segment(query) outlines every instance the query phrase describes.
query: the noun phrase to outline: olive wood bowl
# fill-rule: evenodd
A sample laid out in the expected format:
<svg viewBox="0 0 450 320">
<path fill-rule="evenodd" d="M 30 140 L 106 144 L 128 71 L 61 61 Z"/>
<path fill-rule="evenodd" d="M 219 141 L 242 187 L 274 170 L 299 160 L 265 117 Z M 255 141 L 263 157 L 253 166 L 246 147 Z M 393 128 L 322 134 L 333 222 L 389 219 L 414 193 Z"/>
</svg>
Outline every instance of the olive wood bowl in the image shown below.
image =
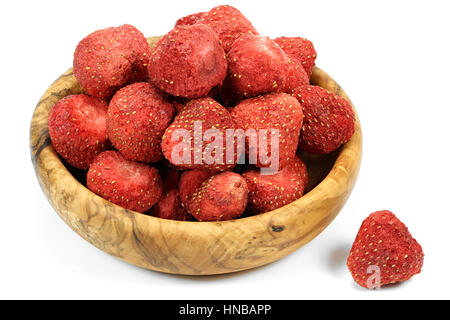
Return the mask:
<svg viewBox="0 0 450 320">
<path fill-rule="evenodd" d="M 124 209 L 98 196 L 86 188 L 83 179 L 84 174 L 65 165 L 53 148 L 50 141 L 47 122 L 49 111 L 56 102 L 66 96 L 83 92 L 70 68 L 52 84 L 37 104 L 31 123 L 30 132 L 31 156 L 39 183 L 47 198 L 60 217 L 80 236 L 98 248 L 126 262 L 148 269 L 173 274 L 200 275 L 223 274 L 258 267 L 278 260 L 298 249 L 313 239 L 327 227 L 337 215 L 347 200 L 355 183 L 359 170 L 362 152 L 362 137 L 358 118 L 355 133 L 351 140 L 330 155 L 322 156 L 303 155 L 308 165 L 310 180 L 306 194 L 301 198 L 279 209 L 259 215 L 221 222 L 187 222 L 161 219 Z M 347 99 L 347 95 L 331 77 L 316 66 L 311 77 L 311 82 Z M 152 47 L 159 37 L 147 39 Z"/>
</svg>

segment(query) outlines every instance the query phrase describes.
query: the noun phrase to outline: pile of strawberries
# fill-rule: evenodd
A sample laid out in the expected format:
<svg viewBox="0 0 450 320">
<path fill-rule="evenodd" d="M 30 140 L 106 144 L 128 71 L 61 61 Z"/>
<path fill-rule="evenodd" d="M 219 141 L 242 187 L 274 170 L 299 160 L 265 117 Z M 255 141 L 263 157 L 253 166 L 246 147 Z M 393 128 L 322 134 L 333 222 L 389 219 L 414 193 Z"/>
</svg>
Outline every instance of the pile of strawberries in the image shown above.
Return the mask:
<svg viewBox="0 0 450 320">
<path fill-rule="evenodd" d="M 97 31 L 85 37 L 78 45 L 74 55 L 73 72 L 86 94 L 68 96 L 54 105 L 49 116 L 49 130 L 54 149 L 72 166 L 87 171 L 87 187 L 100 196 L 125 208 L 167 219 L 208 221 L 227 220 L 274 210 L 302 197 L 308 181 L 307 167 L 296 152 L 301 150 L 316 154 L 325 154 L 337 149 L 352 137 L 355 127 L 355 116 L 351 105 L 344 99 L 308 82 L 317 58 L 312 42 L 300 37 L 270 39 L 260 35 L 247 18 L 234 7 L 223 5 L 206 12 L 194 14 L 178 20 L 174 28 L 151 49 L 142 33 L 130 24 Z M 238 136 L 229 144 L 224 140 L 230 134 L 246 133 L 244 147 L 238 145 Z M 213 129 L 222 134 L 221 141 L 208 136 Z M 189 137 L 180 137 L 180 133 L 187 133 Z"/>
<path fill-rule="evenodd" d="M 227 220 L 271 211 L 302 197 L 308 182 L 308 173 L 305 163 L 297 154 L 300 150 L 315 154 L 328 154 L 351 139 L 355 129 L 355 114 L 348 101 L 320 87 L 309 84 L 317 53 L 311 41 L 298 37 L 284 37 L 273 39 L 260 35 L 247 18 L 236 8 L 224 5 L 179 19 L 174 27 L 151 49 L 144 35 L 132 25 L 103 29 L 90 34 L 79 43 L 74 54 L 73 72 L 86 94 L 68 96 L 56 103 L 50 111 L 48 125 L 53 147 L 70 166 L 87 171 L 87 187 L 96 194 L 124 208 L 166 219 L 204 221 Z M 245 147 L 239 147 L 236 136 L 230 145 L 224 138 L 232 132 L 254 132 L 253 136 L 245 135 Z M 222 134 L 223 140 L 211 135 L 211 129 Z M 263 137 L 262 131 L 270 133 Z"/>
</svg>

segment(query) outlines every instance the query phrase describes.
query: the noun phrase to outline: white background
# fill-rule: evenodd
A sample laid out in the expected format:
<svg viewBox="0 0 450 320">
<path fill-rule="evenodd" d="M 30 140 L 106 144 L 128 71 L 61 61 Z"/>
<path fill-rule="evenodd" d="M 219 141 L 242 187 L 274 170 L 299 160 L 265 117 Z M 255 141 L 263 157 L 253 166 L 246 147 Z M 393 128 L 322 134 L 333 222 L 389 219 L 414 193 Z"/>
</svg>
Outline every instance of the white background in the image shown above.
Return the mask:
<svg viewBox="0 0 450 320">
<path fill-rule="evenodd" d="M 333 223 L 313 241 L 293 254 L 273 264 L 253 270 L 225 276 L 195 277 L 173 276 L 145 270 L 127 264 L 93 247 L 69 229 L 51 208 L 39 187 L 31 163 L 28 145 L 29 125 L 34 108 L 40 97 L 51 83 L 71 66 L 73 52 L 77 43 L 87 34 L 101 28 L 129 23 L 143 31 L 146 36 L 162 35 L 171 29 L 177 18 L 195 12 L 209 10 L 217 1 L 79 1 L 74 2 L 54 1 L 3 1 L 0 5 L 1 42 L 0 59 L 1 156 L 0 287 L 0 298 L 80 298 L 195 299 L 288 299 L 343 298 L 372 299 L 423 298 L 449 298 L 449 244 L 450 220 L 449 197 L 450 61 L 449 20 L 450 5 L 448 1 L 265 1 L 229 1 L 249 18 L 260 33 L 270 36 L 303 36 L 312 40 L 318 52 L 317 64 L 335 78 L 347 92 L 357 109 L 362 124 L 364 153 L 358 182 L 347 204 Z M 389 208 L 405 223 L 424 249 L 425 261 L 422 273 L 406 283 L 375 291 L 365 290 L 355 285 L 345 265 L 345 257 L 363 219 L 372 212 Z"/>
</svg>

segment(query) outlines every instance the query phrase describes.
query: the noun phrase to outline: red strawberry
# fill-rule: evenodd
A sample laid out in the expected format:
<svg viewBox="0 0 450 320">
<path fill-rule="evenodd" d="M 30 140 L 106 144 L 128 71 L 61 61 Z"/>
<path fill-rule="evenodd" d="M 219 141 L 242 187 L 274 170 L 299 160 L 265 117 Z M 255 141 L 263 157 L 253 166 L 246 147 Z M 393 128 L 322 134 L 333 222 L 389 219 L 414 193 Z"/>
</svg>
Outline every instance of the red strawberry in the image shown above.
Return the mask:
<svg viewBox="0 0 450 320">
<path fill-rule="evenodd" d="M 184 108 L 185 106 L 191 99 L 186 98 L 182 97 L 172 97 L 171 101 L 175 108 L 176 108 L 177 112 L 181 112 Z M 216 98 L 219 94 L 219 87 L 215 87 L 211 89 L 211 91 L 205 96 L 216 100 Z"/>
<path fill-rule="evenodd" d="M 116 28 L 109 28 L 97 31 L 89 35 L 79 42 L 74 55 L 73 68 L 73 72 L 79 83 L 90 94 L 102 98 L 108 99 L 121 87 L 128 84 L 139 81 L 144 81 L 148 79 L 147 66 L 149 62 L 150 48 L 144 35 L 134 27 L 130 25 L 124 25 Z"/>
<path fill-rule="evenodd" d="M 206 13 L 207 12 L 201 12 L 197 13 L 191 14 L 190 15 L 183 17 L 177 20 L 175 27 L 181 26 L 184 25 L 192 25 L 198 22 Z"/>
<path fill-rule="evenodd" d="M 190 199 L 196 190 L 201 186 L 203 182 L 211 177 L 214 174 L 208 170 L 196 169 L 192 170 L 184 171 L 181 175 L 179 182 L 179 189 L 181 201 L 184 207 L 186 208 Z"/>
<path fill-rule="evenodd" d="M 308 77 L 312 74 L 312 70 L 314 66 L 317 55 L 316 51 L 311 41 L 300 37 L 281 37 L 274 40 L 283 50 L 291 59 L 296 60 L 301 64 L 307 73 Z"/>
<path fill-rule="evenodd" d="M 128 160 L 147 162 L 158 162 L 162 157 L 160 145 L 162 136 L 165 130 L 170 125 L 176 110 L 163 93 L 149 83 L 140 82 L 132 84 L 121 89 L 114 95 L 109 105 L 107 126 L 110 139 L 117 150 Z"/>
<path fill-rule="evenodd" d="M 198 221 L 220 221 L 234 219 L 240 217 L 244 211 L 247 205 L 248 189 L 246 182 L 239 174 L 232 172 L 225 172 L 216 175 L 203 182 L 193 195 L 188 204 L 188 212 L 192 214 Z"/>
<path fill-rule="evenodd" d="M 162 157 L 160 145 L 161 139 L 164 132 L 171 122 L 175 113 L 175 109 L 163 93 L 149 83 L 135 83 L 119 90 L 110 102 L 107 125 L 110 138 L 113 144 L 127 159 L 136 161 L 149 162 L 158 162 Z"/>
<path fill-rule="evenodd" d="M 303 117 L 301 106 L 295 98 L 285 93 L 273 93 L 266 95 L 248 99 L 241 102 L 231 111 L 231 115 L 237 126 L 245 131 L 251 129 L 256 130 L 257 135 L 262 129 L 267 129 L 267 140 L 261 139 L 259 134 L 258 137 L 258 149 L 253 149 L 247 148 L 247 152 L 249 156 L 250 164 L 255 164 L 254 160 L 257 156 L 257 161 L 256 165 L 259 167 L 266 167 L 275 164 L 262 161 L 261 156 L 267 156 L 269 160 L 272 154 L 271 145 L 272 130 L 279 130 L 278 139 L 278 144 L 274 147 L 278 147 L 279 159 L 279 166 L 282 168 L 292 160 L 295 156 L 299 140 L 300 128 L 302 127 Z M 267 146 L 267 153 L 259 148 Z"/>
<path fill-rule="evenodd" d="M 298 88 L 296 87 L 302 86 L 309 85 L 309 76 L 305 70 L 299 62 L 295 59 L 289 58 L 289 67 L 285 84 L 283 87 L 282 91 L 287 93 L 291 93 L 293 89 Z"/>
<path fill-rule="evenodd" d="M 227 81 L 235 93 L 241 97 L 250 97 L 258 95 L 282 90 L 285 85 L 289 71 L 289 60 L 286 55 L 274 41 L 267 37 L 251 34 L 247 34 L 242 36 L 234 42 L 227 56 L 228 64 L 228 77 Z"/>
<path fill-rule="evenodd" d="M 70 165 L 80 169 L 87 169 L 96 156 L 100 153 L 110 148 L 111 144 L 108 139 L 106 127 L 107 111 L 108 106 L 106 102 L 97 98 L 81 94 L 66 97 L 57 102 L 50 111 L 48 121 L 49 132 L 52 143 L 57 153 L 61 155 Z"/>
<path fill-rule="evenodd" d="M 225 53 L 215 32 L 208 26 L 201 24 L 186 26 L 180 26 L 175 28 L 162 38 L 156 45 L 152 53 L 148 68 L 149 75 L 153 84 L 162 90 L 175 96 L 179 96 L 187 98 L 197 98 L 206 96 L 214 86 L 221 85 L 226 76 L 227 69 L 227 65 Z"/>
<path fill-rule="evenodd" d="M 214 100 L 210 98 L 203 98 L 190 101 L 180 113 L 175 117 L 174 121 L 166 130 L 162 140 L 162 150 L 165 157 L 174 165 L 180 168 L 187 169 L 199 168 L 214 171 L 224 171 L 231 170 L 235 166 L 237 159 L 236 154 L 233 159 L 231 156 L 234 150 L 227 151 L 226 144 L 226 130 L 235 128 L 230 113 L 224 107 Z M 222 144 L 215 140 L 214 137 L 204 137 L 206 130 L 209 134 L 213 131 L 219 135 L 222 140 Z M 198 128 L 197 132 L 194 130 Z"/>
<path fill-rule="evenodd" d="M 192 216 L 184 209 L 181 202 L 180 197 L 179 191 L 176 189 L 171 189 L 170 191 L 164 192 L 157 204 L 153 207 L 151 211 L 151 215 L 160 218 L 173 220 L 184 221 L 191 220 Z"/>
<path fill-rule="evenodd" d="M 257 170 L 250 170 L 244 173 L 243 176 L 247 182 L 249 190 L 248 207 L 249 214 L 259 214 L 274 210 L 290 203 L 298 199 L 302 196 L 308 180 L 308 175 L 306 165 L 297 155 L 291 162 L 277 173 L 272 175 L 263 175 Z"/>
<path fill-rule="evenodd" d="M 301 133 L 300 142 L 300 148 L 314 154 L 327 154 L 338 148 L 343 144 L 350 140 L 355 130 L 355 115 L 351 104 L 345 99 L 317 86 L 303 86 L 293 90 L 292 94 L 300 103 L 302 107 L 304 116 L 304 122 Z"/>
<path fill-rule="evenodd" d="M 258 33 L 249 20 L 237 9 L 228 5 L 221 5 L 212 9 L 201 18 L 198 23 L 204 24 L 210 26 L 215 31 L 218 36 L 225 51 L 228 52 L 235 41 L 244 34 L 258 34 Z"/>
<path fill-rule="evenodd" d="M 91 165 L 87 174 L 87 185 L 89 189 L 98 195 L 122 207 L 142 213 L 150 209 L 160 199 L 162 192 L 162 180 L 157 170 L 153 167 L 146 164 L 127 160 L 119 153 L 115 151 L 105 151 L 95 158 L 94 162 Z"/>
<path fill-rule="evenodd" d="M 355 281 L 363 287 L 372 289 L 392 283 L 404 281 L 421 272 L 424 256 L 421 246 L 411 235 L 406 226 L 391 212 L 386 210 L 375 212 L 365 219 L 362 224 L 354 242 L 347 261 L 347 265 Z"/>
</svg>

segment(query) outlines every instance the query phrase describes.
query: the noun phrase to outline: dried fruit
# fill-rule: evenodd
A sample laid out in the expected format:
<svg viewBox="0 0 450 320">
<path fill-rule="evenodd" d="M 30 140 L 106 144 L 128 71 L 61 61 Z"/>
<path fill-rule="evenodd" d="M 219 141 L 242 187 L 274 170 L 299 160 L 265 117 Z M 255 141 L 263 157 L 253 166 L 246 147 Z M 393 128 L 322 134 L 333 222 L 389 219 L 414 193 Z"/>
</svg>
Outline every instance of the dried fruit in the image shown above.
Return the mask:
<svg viewBox="0 0 450 320">
<path fill-rule="evenodd" d="M 248 205 L 248 210 L 250 214 L 259 214 L 274 210 L 290 203 L 302 197 L 304 191 L 308 181 L 308 175 L 305 163 L 297 156 L 291 160 L 292 161 L 277 173 L 270 175 L 263 175 L 257 170 L 249 170 L 242 175 L 245 179 L 249 188 Z"/>
<path fill-rule="evenodd" d="M 190 14 L 190 15 L 183 17 L 177 20 L 175 27 L 186 25 L 192 25 L 198 22 L 206 13 L 207 12 L 200 12 L 198 13 Z"/>
<path fill-rule="evenodd" d="M 194 193 L 202 184 L 206 180 L 207 180 L 214 175 L 211 171 L 198 169 L 191 170 L 185 171 L 181 174 L 178 186 L 179 186 L 180 198 L 182 203 L 184 207 L 187 207 L 189 201 Z"/>
<path fill-rule="evenodd" d="M 157 217 L 164 219 L 183 221 L 187 221 L 192 219 L 192 217 L 184 208 L 181 203 L 179 191 L 176 189 L 172 189 L 168 191 L 163 193 L 160 199 L 157 204 L 153 207 L 151 211 L 151 215 Z"/>
<path fill-rule="evenodd" d="M 147 67 L 149 62 L 150 48 L 144 35 L 134 27 L 130 25 L 122 25 L 124 26 L 103 29 L 90 34 L 79 42 L 74 54 L 73 72 L 78 81 L 85 91 L 91 95 L 106 99 L 109 99 L 117 90 L 126 85 L 135 82 L 148 80 Z"/>
<path fill-rule="evenodd" d="M 301 149 L 315 154 L 326 154 L 332 152 L 351 139 L 355 130 L 355 114 L 351 105 L 347 100 L 320 87 L 316 86 L 302 86 L 293 90 L 292 94 L 300 103 L 302 107 L 304 116 L 304 123 L 301 130 L 300 143 L 299 145 Z"/>
<path fill-rule="evenodd" d="M 272 92 L 280 91 L 284 88 L 288 75 L 290 66 L 288 57 L 286 55 L 274 41 L 267 37 L 250 34 L 245 34 L 236 40 L 233 44 L 227 56 L 228 64 L 228 75 L 227 84 L 231 87 L 235 94 L 241 97 L 249 97 Z"/>
<path fill-rule="evenodd" d="M 96 157 L 94 161 L 91 165 L 87 174 L 87 185 L 90 190 L 109 201 L 128 209 L 143 213 L 150 209 L 160 199 L 162 192 L 162 180 L 157 170 L 152 166 L 142 163 L 126 160 L 119 152 L 113 151 L 105 151 Z"/>
<path fill-rule="evenodd" d="M 201 24 L 181 26 L 175 28 L 162 38 L 156 45 L 152 53 L 148 68 L 149 75 L 152 83 L 162 90 L 175 96 L 179 96 L 192 99 L 206 96 L 212 88 L 222 83 L 226 75 L 227 65 L 225 53 L 214 31 L 208 26 Z"/>
<path fill-rule="evenodd" d="M 237 9 L 228 5 L 222 5 L 213 8 L 202 17 L 197 23 L 208 25 L 215 31 L 218 36 L 225 51 L 228 52 L 235 41 L 241 36 L 245 34 L 258 34 L 258 33 L 249 20 Z"/>
<path fill-rule="evenodd" d="M 420 273 L 423 265 L 424 254 L 420 245 L 411 235 L 405 225 L 390 211 L 385 210 L 374 212 L 365 219 L 362 224 L 354 242 L 347 261 L 347 265 L 355 281 L 361 286 L 371 289 L 383 286 L 389 284 L 408 280 L 416 274 Z"/>
<path fill-rule="evenodd" d="M 224 171 L 231 170 L 235 165 L 237 161 L 237 156 L 233 149 L 228 151 L 226 141 L 226 130 L 235 128 L 230 113 L 216 101 L 210 98 L 200 98 L 202 99 L 191 100 L 179 114 L 175 118 L 173 122 L 167 129 L 162 140 L 162 151 L 167 160 L 174 165 L 180 168 L 187 169 L 193 169 L 198 168 L 213 171 Z"/>
<path fill-rule="evenodd" d="M 50 111 L 48 121 L 49 134 L 53 145 L 57 153 L 67 161 L 71 165 L 80 169 L 87 169 L 96 156 L 100 153 L 111 148 L 111 144 L 108 138 L 106 127 L 108 105 L 105 101 L 83 94 L 65 97 L 56 103 Z"/>
<path fill-rule="evenodd" d="M 302 126 L 303 118 L 302 108 L 296 99 L 285 93 L 274 93 L 266 95 L 252 98 L 243 101 L 236 106 L 231 112 L 232 119 L 236 123 L 237 127 L 245 131 L 253 129 L 256 133 L 257 148 L 251 148 L 250 143 L 253 138 L 247 138 L 247 152 L 250 164 L 254 164 L 260 167 L 266 167 L 275 165 L 271 160 L 276 160 L 281 168 L 288 164 L 295 156 L 298 145 L 300 130 Z M 264 129 L 267 135 L 262 135 Z M 278 141 L 272 140 L 275 137 Z"/>
<path fill-rule="evenodd" d="M 188 203 L 187 209 L 198 221 L 220 221 L 234 219 L 240 217 L 247 205 L 248 190 L 246 182 L 239 174 L 232 172 L 226 172 L 215 175 L 203 182 L 201 186 L 195 191 Z"/>
<path fill-rule="evenodd" d="M 148 83 L 141 82 L 132 84 L 121 89 L 116 93 L 109 104 L 107 126 L 109 136 L 112 143 L 116 148 L 126 159 L 131 160 L 145 162 L 156 162 L 162 159 L 162 154 L 160 144 L 165 130 L 170 124 L 175 113 L 174 107 L 159 89 Z"/>
<path fill-rule="evenodd" d="M 289 58 L 289 67 L 287 75 L 286 81 L 282 89 L 283 92 L 290 93 L 292 92 L 292 90 L 300 86 L 309 85 L 309 76 L 305 70 L 302 66 L 297 60 Z"/>
<path fill-rule="evenodd" d="M 298 37 L 282 37 L 274 39 L 274 40 L 292 60 L 296 60 L 302 65 L 306 72 L 309 78 L 311 76 L 313 67 L 314 67 L 317 53 L 311 41 L 304 38 Z"/>
</svg>

